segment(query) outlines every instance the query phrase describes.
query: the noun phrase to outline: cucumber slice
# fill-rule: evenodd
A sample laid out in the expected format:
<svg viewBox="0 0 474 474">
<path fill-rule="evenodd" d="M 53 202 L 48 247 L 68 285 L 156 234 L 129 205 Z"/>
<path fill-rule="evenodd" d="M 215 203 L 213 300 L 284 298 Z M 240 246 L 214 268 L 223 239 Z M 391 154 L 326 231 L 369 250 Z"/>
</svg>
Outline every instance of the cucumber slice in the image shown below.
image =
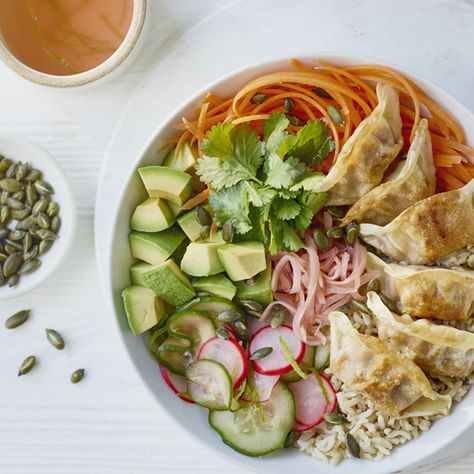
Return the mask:
<svg viewBox="0 0 474 474">
<path fill-rule="evenodd" d="M 330 345 L 328 341 L 325 345 L 316 346 L 315 350 L 314 363 L 314 367 L 317 371 L 321 371 L 326 368 L 329 364 L 330 360 Z"/>
<path fill-rule="evenodd" d="M 208 312 L 216 315 L 224 311 L 228 310 L 232 310 L 237 311 L 243 314 L 242 310 L 236 305 L 229 300 L 225 298 L 214 296 L 205 296 L 196 299 L 187 304 L 183 309 Z"/>
<path fill-rule="evenodd" d="M 309 368 L 313 367 L 314 360 L 315 354 L 315 349 L 313 346 L 305 345 L 305 353 L 302 360 L 299 364 L 304 371 Z M 298 381 L 302 378 L 293 370 L 286 374 L 282 375 L 281 380 L 287 383 L 293 383 Z"/>
<path fill-rule="evenodd" d="M 170 336 L 159 346 L 158 351 L 154 354 L 160 363 L 173 373 L 183 375 L 192 358 L 191 352 L 190 352 L 192 344 L 189 340 L 175 338 Z"/>
<path fill-rule="evenodd" d="M 233 390 L 231 377 L 223 365 L 211 360 L 203 359 L 190 364 L 185 373 L 187 381 L 187 390 L 192 400 L 201 406 L 213 410 L 227 410 L 232 406 L 233 398 Z"/>
<path fill-rule="evenodd" d="M 273 390 L 270 399 L 266 402 L 247 405 L 236 412 L 226 411 L 209 411 L 209 423 L 221 436 L 224 443 L 240 453 L 250 456 L 262 456 L 284 447 L 285 441 L 295 422 L 295 405 L 294 398 L 290 390 L 280 381 Z"/>
</svg>

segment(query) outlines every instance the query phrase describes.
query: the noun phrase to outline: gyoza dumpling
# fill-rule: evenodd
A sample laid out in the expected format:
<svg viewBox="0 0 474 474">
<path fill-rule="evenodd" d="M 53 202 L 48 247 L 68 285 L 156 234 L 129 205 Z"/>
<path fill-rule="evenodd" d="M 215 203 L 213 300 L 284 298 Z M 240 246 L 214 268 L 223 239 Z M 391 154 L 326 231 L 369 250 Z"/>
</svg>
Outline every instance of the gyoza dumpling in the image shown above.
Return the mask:
<svg viewBox="0 0 474 474">
<path fill-rule="evenodd" d="M 407 209 L 390 223 L 383 227 L 372 224 L 360 224 L 360 234 L 364 241 L 371 245 L 395 261 L 402 261 L 412 264 L 426 264 L 434 262 L 437 258 L 454 252 L 474 243 L 474 179 L 460 189 L 438 194 L 418 202 Z"/>
<path fill-rule="evenodd" d="M 452 327 L 436 324 L 423 319 L 413 321 L 409 315 L 400 316 L 392 313 L 383 303 L 379 296 L 374 292 L 369 292 L 367 303 L 376 320 L 379 338 L 389 340 L 404 354 L 415 362 L 420 367 L 436 375 L 455 377 L 467 377 L 472 371 L 474 367 L 474 333 L 457 329 Z"/>
<path fill-rule="evenodd" d="M 370 223 L 380 225 L 386 225 L 411 205 L 434 194 L 436 186 L 435 168 L 433 160 L 431 137 L 428 127 L 428 121 L 424 118 L 418 126 L 415 137 L 410 147 L 406 161 L 400 165 L 387 179 L 387 181 L 374 188 L 358 200 L 347 213 L 342 223 L 343 227 L 352 221 Z"/>
<path fill-rule="evenodd" d="M 378 277 L 381 283 L 381 292 L 394 301 L 400 313 L 422 318 L 429 318 L 443 320 L 466 320 L 474 314 L 474 271 L 467 270 L 459 271 L 436 267 L 399 265 L 392 263 L 387 263 L 375 255 L 369 252 L 367 256 L 367 262 L 366 267 L 369 272 L 378 272 Z"/>
<path fill-rule="evenodd" d="M 383 341 L 373 336 L 361 335 L 354 328 L 345 314 L 341 312 L 332 312 L 329 316 L 331 326 L 330 370 L 351 389 L 368 397 L 377 408 L 388 415 L 396 417 L 425 416 L 440 414 L 444 415 L 448 414 L 451 404 L 451 397 L 440 395 L 433 391 L 427 378 L 420 368 L 407 357 L 402 354 L 388 341 Z"/>
<path fill-rule="evenodd" d="M 379 103 L 370 115 L 360 123 L 352 135 L 342 148 L 336 161 L 328 174 L 324 179 L 318 191 L 329 191 L 328 205 L 342 205 L 353 204 L 361 197 L 380 183 L 387 168 L 398 154 L 403 144 L 403 140 L 401 132 L 402 126 L 398 93 L 394 88 L 388 85 L 377 84 L 377 93 Z"/>
</svg>

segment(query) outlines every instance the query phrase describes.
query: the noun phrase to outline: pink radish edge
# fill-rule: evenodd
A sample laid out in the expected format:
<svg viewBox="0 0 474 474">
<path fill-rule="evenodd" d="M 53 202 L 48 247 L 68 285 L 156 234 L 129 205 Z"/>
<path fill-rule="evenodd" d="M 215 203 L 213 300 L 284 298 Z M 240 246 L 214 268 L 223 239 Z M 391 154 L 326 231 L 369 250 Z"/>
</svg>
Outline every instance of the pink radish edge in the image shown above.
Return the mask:
<svg viewBox="0 0 474 474">
<path fill-rule="evenodd" d="M 177 385 L 184 385 L 186 388 L 186 380 L 184 376 L 173 374 L 164 366 L 160 364 L 160 372 L 164 380 L 167 385 L 178 397 L 187 402 L 193 404 L 195 403 L 187 394 L 185 390 L 180 391 L 177 387 Z"/>
<path fill-rule="evenodd" d="M 268 401 L 275 386 L 280 380 L 281 376 L 277 375 L 264 375 L 254 371 L 253 374 L 253 379 L 255 387 L 255 390 L 259 396 L 258 401 L 263 402 Z M 250 402 L 254 401 L 247 390 L 245 390 L 242 396 L 242 400 Z"/>
</svg>

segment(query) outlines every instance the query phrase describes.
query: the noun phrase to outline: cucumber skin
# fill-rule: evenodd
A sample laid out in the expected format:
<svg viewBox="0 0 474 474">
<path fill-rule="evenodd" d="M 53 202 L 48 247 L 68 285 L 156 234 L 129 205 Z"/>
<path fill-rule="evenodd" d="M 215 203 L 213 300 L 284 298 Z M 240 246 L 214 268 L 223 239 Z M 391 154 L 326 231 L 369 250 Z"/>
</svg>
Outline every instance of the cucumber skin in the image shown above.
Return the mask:
<svg viewBox="0 0 474 474">
<path fill-rule="evenodd" d="M 209 425 L 219 434 L 224 444 L 228 446 L 238 453 L 245 455 L 249 457 L 261 457 L 269 454 L 284 448 L 287 437 L 290 432 L 291 432 L 296 421 L 295 412 L 296 414 L 296 407 L 294 398 L 293 394 L 286 384 L 280 381 L 276 386 L 284 389 L 290 395 L 292 416 L 294 422 L 287 432 L 284 433 L 282 437 L 281 444 L 269 450 L 256 453 L 252 453 L 240 448 L 236 446 L 230 441 L 226 440 L 225 436 L 213 423 L 211 418 L 214 411 L 209 410 L 208 421 Z"/>
<path fill-rule="evenodd" d="M 179 311 L 188 310 L 202 311 L 205 312 L 212 313 L 212 311 L 199 309 L 200 305 L 209 304 L 215 303 L 225 305 L 229 309 L 235 310 L 243 315 L 242 309 L 240 308 L 234 303 L 232 301 L 222 297 L 216 296 L 205 296 L 192 300 L 185 305 L 179 308 Z M 197 307 L 198 309 L 193 309 Z"/>
</svg>

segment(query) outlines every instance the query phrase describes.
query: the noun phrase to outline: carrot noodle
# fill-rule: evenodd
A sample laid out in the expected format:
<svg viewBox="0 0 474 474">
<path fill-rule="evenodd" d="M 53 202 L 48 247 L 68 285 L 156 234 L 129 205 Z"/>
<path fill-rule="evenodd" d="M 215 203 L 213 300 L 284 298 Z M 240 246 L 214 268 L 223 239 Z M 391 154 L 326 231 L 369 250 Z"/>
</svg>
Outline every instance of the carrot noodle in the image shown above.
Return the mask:
<svg viewBox="0 0 474 474">
<path fill-rule="evenodd" d="M 182 209 L 183 210 L 190 210 L 202 203 L 208 200 L 210 190 L 207 187 L 206 189 L 187 201 L 187 202 L 183 204 Z"/>
<path fill-rule="evenodd" d="M 320 328 L 328 324 L 328 316 L 330 312 L 355 299 L 361 299 L 359 292 L 360 287 L 366 284 L 374 275 L 365 271 L 367 251 L 365 247 L 357 241 L 353 247 L 342 241 L 333 241 L 330 249 L 324 252 L 318 249 L 309 234 L 306 239 L 306 247 L 299 252 L 281 253 L 273 257 L 272 288 L 275 301 L 266 308 L 260 319 L 260 323 L 265 323 L 273 312 L 275 306 L 280 305 L 284 306 L 290 314 L 290 322 L 297 337 L 307 344 L 312 345 L 324 344 L 326 340 L 325 336 L 320 332 Z M 333 220 L 329 213 L 325 212 L 317 216 L 322 227 L 326 230 L 333 226 Z"/>
<path fill-rule="evenodd" d="M 390 84 L 399 91 L 405 144 L 403 151 L 407 150 L 414 137 L 418 123 L 422 117 L 428 118 L 432 138 L 434 161 L 436 167 L 439 192 L 460 188 L 474 177 L 474 149 L 466 144 L 463 130 L 457 120 L 435 102 L 412 80 L 390 67 L 375 65 L 339 66 L 318 61 L 313 64 L 306 64 L 291 59 L 289 69 L 261 76 L 249 82 L 232 97 L 221 97 L 211 92 L 205 96 L 202 107 L 197 111 L 195 119 L 182 121 L 177 127 L 182 135 L 176 140 L 178 153 L 186 140 L 196 143 L 201 154 L 201 142 L 206 132 L 215 125 L 222 122 L 237 124 L 248 123 L 261 134 L 263 121 L 274 112 L 285 112 L 283 104 L 285 98 L 291 98 L 296 106 L 291 113 L 304 120 L 322 119 L 329 127 L 335 144 L 335 149 L 318 169 L 327 172 L 356 127 L 373 111 L 377 104 L 376 83 Z M 327 111 L 329 105 L 336 107 L 345 119 L 341 127 L 330 120 Z M 252 98 L 257 92 L 265 95 L 265 101 L 253 104 Z M 289 125 L 288 132 L 294 134 L 298 132 L 299 126 Z M 314 88 L 323 89 L 329 96 L 315 94 Z"/>
</svg>

